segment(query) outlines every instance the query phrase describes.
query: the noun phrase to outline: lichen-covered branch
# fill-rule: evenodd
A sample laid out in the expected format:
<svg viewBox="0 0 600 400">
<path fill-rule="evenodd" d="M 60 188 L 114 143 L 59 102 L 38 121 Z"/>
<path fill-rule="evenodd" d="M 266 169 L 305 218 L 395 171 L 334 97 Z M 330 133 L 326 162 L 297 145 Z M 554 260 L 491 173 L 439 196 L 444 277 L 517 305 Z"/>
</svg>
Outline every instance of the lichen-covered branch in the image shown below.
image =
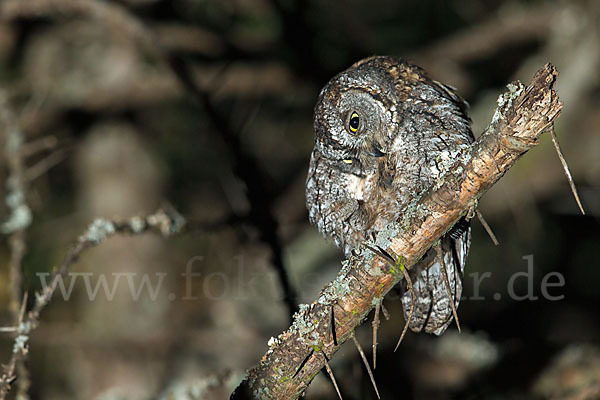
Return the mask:
<svg viewBox="0 0 600 400">
<path fill-rule="evenodd" d="M 10 390 L 12 382 L 17 378 L 15 371 L 20 362 L 28 355 L 28 343 L 31 332 L 38 326 L 40 313 L 50 301 L 59 278 L 67 273 L 69 268 L 76 262 L 84 251 L 101 243 L 108 238 L 120 234 L 131 235 L 142 234 L 148 232 L 156 232 L 166 237 L 181 233 L 185 225 L 185 219 L 175 212 L 167 212 L 161 209 L 147 217 L 133 217 L 127 220 L 119 221 L 113 221 L 100 218 L 95 220 L 78 239 L 68 251 L 59 267 L 53 271 L 49 285 L 43 290 L 35 294 L 35 304 L 29 312 L 24 313 L 24 304 L 20 306 L 19 319 L 15 327 L 9 330 L 16 332 L 11 359 L 4 365 L 0 380 L 0 399 L 4 399 Z"/>
<path fill-rule="evenodd" d="M 539 136 L 550 128 L 563 107 L 553 87 L 558 73 L 552 65 L 547 64 L 535 74 L 529 87 L 517 82 L 508 85 L 508 91 L 499 97 L 497 109 L 489 126 L 473 145 L 468 156 L 460 160 L 417 202 L 409 206 L 405 211 L 403 220 L 388 226 L 377 236 L 376 245 L 397 256 L 397 262 L 393 265 L 367 249 L 357 256 L 343 262 L 343 266 L 336 279 L 325 287 L 316 301 L 301 307 L 289 329 L 270 341 L 268 350 L 256 367 L 249 371 L 248 375 L 232 395 L 232 399 L 294 399 L 300 396 L 324 365 L 324 354 L 330 359 L 371 310 L 402 277 L 402 268 L 410 269 L 422 256 L 459 218 L 475 208 L 478 200 L 522 155 L 538 143 Z M 337 340 L 333 340 L 333 329 Z"/>
</svg>

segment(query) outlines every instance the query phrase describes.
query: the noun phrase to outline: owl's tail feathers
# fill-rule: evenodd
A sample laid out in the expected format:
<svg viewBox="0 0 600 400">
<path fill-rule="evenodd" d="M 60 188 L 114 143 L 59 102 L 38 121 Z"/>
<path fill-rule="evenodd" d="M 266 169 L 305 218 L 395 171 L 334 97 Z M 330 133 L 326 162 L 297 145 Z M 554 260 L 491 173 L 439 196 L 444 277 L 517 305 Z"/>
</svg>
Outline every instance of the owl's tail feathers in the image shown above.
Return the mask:
<svg viewBox="0 0 600 400">
<path fill-rule="evenodd" d="M 460 325 L 453 293 L 452 292 L 445 264 L 444 259 L 441 243 L 435 246 L 436 256 L 439 260 L 441 266 L 441 270 L 444 283 L 451 307 L 452 311 L 453 317 L 456 323 L 458 332 L 460 333 L 461 329 Z"/>
<path fill-rule="evenodd" d="M 440 239 L 441 251 L 441 258 L 435 246 L 428 251 L 421 261 L 414 265 L 410 272 L 413 290 L 409 292 L 406 288 L 401 300 L 403 305 L 404 314 L 409 322 L 410 329 L 415 332 L 425 331 L 439 336 L 445 331 L 454 318 L 458 323 L 457 310 L 462 292 L 462 282 L 464 269 L 470 241 L 470 231 L 469 222 L 463 218 L 445 235 Z M 409 319 L 410 309 L 414 309 L 413 315 Z"/>
</svg>

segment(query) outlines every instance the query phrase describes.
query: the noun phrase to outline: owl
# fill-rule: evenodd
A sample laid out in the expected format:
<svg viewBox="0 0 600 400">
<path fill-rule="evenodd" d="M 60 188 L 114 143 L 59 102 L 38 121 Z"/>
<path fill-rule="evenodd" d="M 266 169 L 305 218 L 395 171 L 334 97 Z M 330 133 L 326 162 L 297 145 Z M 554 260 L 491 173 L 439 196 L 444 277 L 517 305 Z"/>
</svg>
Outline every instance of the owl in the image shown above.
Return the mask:
<svg viewBox="0 0 600 400">
<path fill-rule="evenodd" d="M 466 102 L 456 94 L 454 89 L 429 78 L 423 69 L 395 57 L 377 56 L 359 61 L 331 79 L 321 91 L 314 112 L 315 143 L 311 156 L 306 185 L 306 202 L 310 220 L 326 238 L 331 238 L 347 257 L 355 253 L 389 223 L 400 220 L 407 205 L 418 198 L 436 183 L 451 162 L 467 153 L 473 140 Z M 452 301 L 457 308 L 462 291 L 462 278 L 470 241 L 470 229 L 466 220 L 462 220 L 440 239 L 441 253 L 430 249 L 409 272 L 414 288 L 414 297 L 405 287 L 402 297 L 403 308 L 406 318 L 414 300 L 414 313 L 408 324 L 412 331 L 424 331 L 438 335 L 444 332 L 452 320 Z M 442 267 L 447 273 L 448 281 L 444 280 Z"/>
</svg>

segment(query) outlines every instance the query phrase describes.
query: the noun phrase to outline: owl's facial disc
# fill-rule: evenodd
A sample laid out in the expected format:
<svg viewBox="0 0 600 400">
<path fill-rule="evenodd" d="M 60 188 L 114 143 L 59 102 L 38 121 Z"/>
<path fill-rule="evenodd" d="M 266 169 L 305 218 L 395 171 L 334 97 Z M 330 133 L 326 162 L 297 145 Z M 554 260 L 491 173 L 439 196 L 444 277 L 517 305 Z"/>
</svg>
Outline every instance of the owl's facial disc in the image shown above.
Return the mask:
<svg viewBox="0 0 600 400">
<path fill-rule="evenodd" d="M 348 113 L 348 117 L 346 123 L 346 130 L 351 134 L 357 136 L 364 133 L 365 136 L 363 140 L 363 149 L 365 153 L 371 156 L 376 157 L 381 157 L 385 155 L 382 149 L 382 145 L 373 137 L 369 138 L 369 132 L 362 132 L 361 129 L 364 129 L 363 119 L 361 117 L 359 111 L 353 111 Z M 369 142 L 371 146 L 369 148 Z"/>
<path fill-rule="evenodd" d="M 344 134 L 343 137 L 353 144 L 359 156 L 368 155 L 374 157 L 381 157 L 385 155 L 385 129 L 384 118 L 385 110 L 380 103 L 367 92 L 360 90 L 349 90 L 341 95 L 337 110 L 342 115 L 346 115 Z"/>
<path fill-rule="evenodd" d="M 345 159 L 371 157 L 381 157 L 385 155 L 387 131 L 385 121 L 385 110 L 382 104 L 374 98 L 371 94 L 360 89 L 350 89 L 333 93 L 325 91 L 322 95 L 317 106 L 324 118 L 315 121 L 315 129 L 321 150 L 331 158 L 341 158 Z"/>
</svg>

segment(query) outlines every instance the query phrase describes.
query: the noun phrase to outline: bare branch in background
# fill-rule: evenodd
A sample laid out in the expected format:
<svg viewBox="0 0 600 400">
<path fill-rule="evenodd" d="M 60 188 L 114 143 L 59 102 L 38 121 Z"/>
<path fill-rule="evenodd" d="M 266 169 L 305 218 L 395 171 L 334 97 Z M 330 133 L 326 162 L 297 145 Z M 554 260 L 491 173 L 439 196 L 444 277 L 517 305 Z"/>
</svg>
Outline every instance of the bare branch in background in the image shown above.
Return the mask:
<svg viewBox="0 0 600 400">
<path fill-rule="evenodd" d="M 25 176 L 28 182 L 30 182 L 45 174 L 47 172 L 52 168 L 60 163 L 65 160 L 69 152 L 69 148 L 61 148 L 52 152 L 35 164 L 27 169 Z"/>
<path fill-rule="evenodd" d="M 4 156 L 9 171 L 6 183 L 7 192 L 5 201 L 9 211 L 8 219 L 0 223 L 0 233 L 9 235 L 10 258 L 9 265 L 9 285 L 10 289 L 9 310 L 14 324 L 18 326 L 21 319 L 22 300 L 23 260 L 27 250 L 26 237 L 26 230 L 31 223 L 32 217 L 31 211 L 27 203 L 27 180 L 22 149 L 25 139 L 10 106 L 5 92 L 0 90 L 0 128 L 3 132 L 5 141 L 4 146 Z M 21 378 L 18 382 L 17 397 L 28 400 L 28 391 L 30 384 L 29 374 L 23 360 L 19 359 L 16 363 L 12 364 L 12 370 L 17 370 Z M 0 388 L 0 397 L 4 389 Z"/>
<path fill-rule="evenodd" d="M 186 222 L 180 215 L 173 211 L 169 213 L 161 209 L 154 214 L 144 217 L 133 217 L 124 221 L 114 221 L 103 219 L 96 219 L 78 239 L 76 243 L 69 249 L 60 266 L 54 270 L 51 276 L 49 285 L 35 296 L 36 300 L 32 310 L 25 314 L 25 303 L 22 302 L 16 323 L 16 335 L 11 360 L 4 366 L 2 375 L 0 379 L 0 399 L 4 399 L 10 390 L 12 384 L 16 377 L 15 372 L 15 367 L 25 360 L 28 352 L 28 342 L 32 331 L 38 326 L 40 313 L 50 301 L 59 278 L 65 275 L 70 267 L 77 262 L 80 256 L 85 250 L 98 245 L 108 238 L 117 235 L 137 235 L 149 232 L 155 232 L 167 237 L 181 233 Z M 22 380 L 21 371 L 17 370 L 18 381 Z"/>
<path fill-rule="evenodd" d="M 516 82 L 508 85 L 508 91 L 499 97 L 497 109 L 488 127 L 472 146 L 470 154 L 457 161 L 419 201 L 407 207 L 402 221 L 390 225 L 379 234 L 375 244 L 386 252 L 399 255 L 399 268 L 389 265 L 388 261 L 365 249 L 357 256 L 345 261 L 336 279 L 323 289 L 318 299 L 310 305 L 302 305 L 291 327 L 273 340 L 258 366 L 250 370 L 246 378 L 232 395 L 232 399 L 294 399 L 300 396 L 325 364 L 325 358 L 331 358 L 364 320 L 370 311 L 402 277 L 400 269 L 410 269 L 434 243 L 477 203 L 478 199 L 525 153 L 537 144 L 540 135 L 551 127 L 563 106 L 553 89 L 558 73 L 552 65 L 547 64 L 537 72 L 529 86 Z M 330 308 L 337 307 L 335 314 L 337 345 L 332 342 L 330 334 Z"/>
<path fill-rule="evenodd" d="M 500 16 L 496 15 L 466 29 L 460 31 L 439 41 L 415 54 L 415 58 L 433 60 L 452 60 L 458 63 L 471 61 L 476 58 L 480 58 L 495 52 L 505 46 L 527 41 L 542 40 L 547 36 L 554 20 L 553 15 L 562 9 L 554 5 L 543 4 L 542 6 L 533 7 L 526 12 L 516 13 Z"/>
<path fill-rule="evenodd" d="M 15 339 L 12 351 L 12 356 L 9 363 L 3 365 L 3 372 L 0 378 L 0 399 L 4 400 L 10 391 L 12 383 L 16 380 L 16 369 L 20 380 L 22 378 L 21 374 L 26 374 L 24 377 L 29 385 L 29 378 L 28 373 L 23 364 L 30 348 L 28 348 L 29 335 L 23 335 L 22 330 L 28 294 L 25 292 L 20 309 L 19 317 L 17 321 L 18 326 L 13 330 L 9 331 L 18 333 Z M 18 395 L 22 398 L 29 398 L 27 392 L 21 391 L 28 388 L 19 383 L 18 390 Z"/>
<path fill-rule="evenodd" d="M 10 0 L 3 2 L 0 6 L 0 20 L 11 20 L 24 17 L 35 17 L 57 15 L 84 15 L 101 21 L 109 26 L 121 31 L 126 35 L 136 40 L 148 51 L 157 53 L 158 38 L 154 35 L 152 31 L 148 30 L 143 23 L 135 18 L 123 7 L 115 3 L 101 1 L 75 0 L 33 0 L 25 2 L 15 1 Z"/>
<path fill-rule="evenodd" d="M 54 136 L 50 135 L 29 142 L 24 144 L 21 149 L 22 157 L 25 158 L 35 155 L 43 151 L 47 150 L 51 150 L 55 149 L 58 144 L 58 139 Z"/>
<path fill-rule="evenodd" d="M 247 196 L 251 211 L 247 220 L 259 230 L 262 239 L 272 251 L 272 261 L 284 294 L 284 299 L 290 318 L 297 309 L 297 294 L 290 282 L 283 257 L 283 250 L 278 234 L 278 223 L 272 212 L 274 198 L 270 195 L 273 186 L 255 158 L 243 149 L 237 133 L 230 120 L 220 113 L 209 93 L 197 83 L 195 76 L 189 63 L 169 50 L 154 31 L 120 5 L 101 1 L 63 0 L 32 0 L 26 3 L 10 0 L 0 5 L 0 18 L 7 20 L 25 16 L 64 14 L 81 14 L 98 20 L 107 25 L 119 30 L 136 41 L 143 48 L 155 55 L 169 67 L 181 85 L 201 106 L 218 134 L 227 145 L 232 154 L 233 171 L 243 181 L 247 189 Z M 60 157 L 60 153 L 48 161 L 51 162 Z"/>
</svg>

